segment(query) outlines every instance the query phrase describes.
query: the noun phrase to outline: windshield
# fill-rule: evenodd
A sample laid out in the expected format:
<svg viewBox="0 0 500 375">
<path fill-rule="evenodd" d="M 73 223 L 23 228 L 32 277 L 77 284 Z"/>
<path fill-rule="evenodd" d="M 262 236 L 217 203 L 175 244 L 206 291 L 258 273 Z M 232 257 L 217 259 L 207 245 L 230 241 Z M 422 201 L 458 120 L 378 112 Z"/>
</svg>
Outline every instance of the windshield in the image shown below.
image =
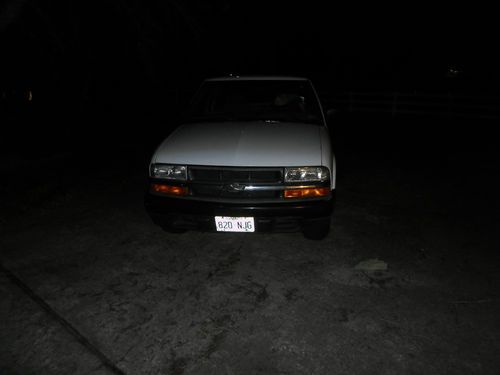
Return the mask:
<svg viewBox="0 0 500 375">
<path fill-rule="evenodd" d="M 208 81 L 203 84 L 194 99 L 191 107 L 186 117 L 186 121 L 251 121 L 286 122 L 301 122 L 322 125 L 323 120 L 317 98 L 310 83 L 305 80 L 286 81 L 280 80 L 240 80 L 238 81 Z"/>
</svg>

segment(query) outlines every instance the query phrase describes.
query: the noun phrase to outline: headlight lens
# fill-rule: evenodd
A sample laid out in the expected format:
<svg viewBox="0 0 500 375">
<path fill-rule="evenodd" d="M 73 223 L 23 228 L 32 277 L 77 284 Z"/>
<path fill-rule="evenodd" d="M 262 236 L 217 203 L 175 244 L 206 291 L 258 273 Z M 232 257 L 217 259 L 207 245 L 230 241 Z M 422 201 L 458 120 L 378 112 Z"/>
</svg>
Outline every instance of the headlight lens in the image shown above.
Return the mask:
<svg viewBox="0 0 500 375">
<path fill-rule="evenodd" d="M 321 182 L 329 180 L 329 173 L 328 168 L 324 167 L 294 167 L 292 168 L 285 168 L 285 182 Z"/>
<path fill-rule="evenodd" d="M 178 180 L 185 181 L 187 178 L 187 167 L 182 165 L 155 164 L 151 165 L 151 177 L 160 179 L 173 180 Z"/>
</svg>

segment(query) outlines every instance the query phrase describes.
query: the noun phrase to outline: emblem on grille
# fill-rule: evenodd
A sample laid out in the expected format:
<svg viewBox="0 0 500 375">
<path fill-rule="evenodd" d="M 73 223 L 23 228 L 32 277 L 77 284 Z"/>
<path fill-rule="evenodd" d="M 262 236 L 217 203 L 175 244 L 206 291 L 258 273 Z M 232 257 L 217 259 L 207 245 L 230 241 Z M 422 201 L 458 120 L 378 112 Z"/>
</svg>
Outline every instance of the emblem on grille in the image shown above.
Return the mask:
<svg viewBox="0 0 500 375">
<path fill-rule="evenodd" d="M 246 186 L 247 185 L 236 183 L 232 183 L 224 186 L 224 190 L 228 191 L 237 192 L 241 192 L 245 190 Z"/>
</svg>

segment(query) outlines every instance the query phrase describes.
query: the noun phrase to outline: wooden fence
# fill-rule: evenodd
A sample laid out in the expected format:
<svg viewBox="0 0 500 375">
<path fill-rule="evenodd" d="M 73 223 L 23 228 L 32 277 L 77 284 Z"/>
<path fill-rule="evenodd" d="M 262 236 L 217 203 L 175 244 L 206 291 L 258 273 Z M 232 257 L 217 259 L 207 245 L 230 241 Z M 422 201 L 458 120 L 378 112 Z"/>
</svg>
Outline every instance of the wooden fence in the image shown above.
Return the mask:
<svg viewBox="0 0 500 375">
<path fill-rule="evenodd" d="M 412 93 L 404 92 L 351 92 L 322 92 L 318 94 L 323 100 L 325 108 L 333 108 L 342 113 L 385 113 L 394 117 L 404 115 L 418 116 L 471 118 L 495 120 L 500 118 L 500 96 L 488 95 L 482 95 L 474 96 L 449 93 L 443 94 L 433 94 L 416 92 Z"/>
</svg>

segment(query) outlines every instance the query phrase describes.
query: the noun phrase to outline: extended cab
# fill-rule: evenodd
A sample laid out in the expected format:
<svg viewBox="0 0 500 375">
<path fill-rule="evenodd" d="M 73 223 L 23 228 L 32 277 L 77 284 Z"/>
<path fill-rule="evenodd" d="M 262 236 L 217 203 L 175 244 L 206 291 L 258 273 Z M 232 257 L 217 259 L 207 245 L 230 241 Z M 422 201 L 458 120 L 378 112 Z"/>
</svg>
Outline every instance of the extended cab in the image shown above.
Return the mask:
<svg viewBox="0 0 500 375">
<path fill-rule="evenodd" d="M 181 124 L 159 145 L 150 162 L 149 183 L 144 204 L 153 221 L 167 231 L 204 230 L 226 232 L 302 231 L 307 238 L 322 239 L 328 234 L 335 195 L 336 170 L 335 157 L 331 149 L 330 136 L 320 102 L 313 86 L 308 79 L 292 77 L 240 77 L 210 78 L 204 81 L 194 98 L 188 114 Z"/>
</svg>

